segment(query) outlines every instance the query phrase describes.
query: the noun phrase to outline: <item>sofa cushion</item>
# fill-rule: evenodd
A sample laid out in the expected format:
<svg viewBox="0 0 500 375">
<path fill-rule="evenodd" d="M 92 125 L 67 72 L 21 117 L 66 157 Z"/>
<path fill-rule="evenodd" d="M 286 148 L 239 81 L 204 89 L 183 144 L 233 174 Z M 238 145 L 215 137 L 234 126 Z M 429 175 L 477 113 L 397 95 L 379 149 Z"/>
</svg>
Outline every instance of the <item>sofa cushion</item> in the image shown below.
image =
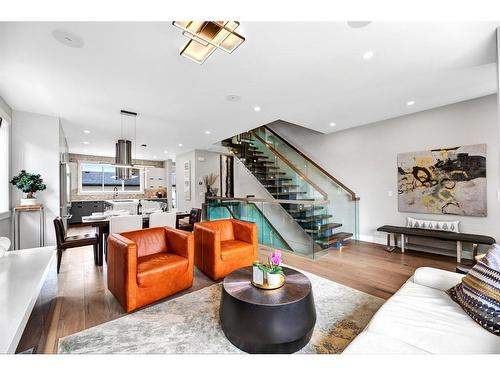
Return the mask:
<svg viewBox="0 0 500 375">
<path fill-rule="evenodd" d="M 444 291 L 424 286 L 409 281 L 381 307 L 367 327 L 366 331 L 400 341 L 427 352 L 440 354 L 479 353 L 500 353 L 500 339 L 495 335 L 481 328 L 455 303 L 449 297 Z"/>
<path fill-rule="evenodd" d="M 188 268 L 188 259 L 171 253 L 158 253 L 155 254 L 144 256 L 137 259 L 137 281 L 138 285 L 144 287 L 154 285 L 162 282 L 167 278 L 169 273 L 176 271 L 185 272 Z"/>
<path fill-rule="evenodd" d="M 242 241 L 236 240 L 228 240 L 226 241 L 221 241 L 221 259 L 224 261 L 237 261 L 248 257 L 253 255 L 253 244 Z"/>
<path fill-rule="evenodd" d="M 136 243 L 138 257 L 141 257 L 153 254 L 167 251 L 166 238 L 166 233 L 164 228 L 160 227 L 156 228 L 152 228 L 122 233 L 121 235 Z"/>
<path fill-rule="evenodd" d="M 500 336 L 500 271 L 497 267 L 496 259 L 500 250 L 498 247 L 492 247 L 487 253 L 483 260 L 478 262 L 468 273 L 462 280 L 463 281 L 447 291 L 450 297 L 475 321 L 488 331 L 496 335 Z"/>
</svg>

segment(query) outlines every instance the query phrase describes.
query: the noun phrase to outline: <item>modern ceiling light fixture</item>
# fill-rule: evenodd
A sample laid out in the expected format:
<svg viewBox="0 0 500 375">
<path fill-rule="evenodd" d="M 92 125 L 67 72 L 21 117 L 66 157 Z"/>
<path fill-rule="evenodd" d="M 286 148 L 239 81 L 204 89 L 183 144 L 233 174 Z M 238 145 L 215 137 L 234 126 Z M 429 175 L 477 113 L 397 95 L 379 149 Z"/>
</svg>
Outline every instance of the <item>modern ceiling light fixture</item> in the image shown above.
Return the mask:
<svg viewBox="0 0 500 375">
<path fill-rule="evenodd" d="M 407 106 L 413 106 L 415 103 L 415 101 L 413 100 L 411 100 L 407 102 Z"/>
<path fill-rule="evenodd" d="M 116 179 L 121 180 L 128 180 L 134 178 L 132 168 L 132 142 L 123 138 L 123 120 L 125 116 L 132 117 L 134 118 L 134 145 L 136 145 L 136 123 L 137 113 L 123 110 L 121 110 L 121 137 L 117 142 L 115 146 L 115 164 L 117 165 L 116 170 Z"/>
<path fill-rule="evenodd" d="M 181 55 L 199 64 L 203 64 L 206 60 L 216 49 L 220 49 L 228 53 L 231 53 L 246 40 L 244 37 L 235 32 L 236 28 L 239 26 L 239 22 L 235 21 L 174 21 L 173 25 L 183 30 L 183 35 L 190 39 L 181 51 Z"/>
</svg>

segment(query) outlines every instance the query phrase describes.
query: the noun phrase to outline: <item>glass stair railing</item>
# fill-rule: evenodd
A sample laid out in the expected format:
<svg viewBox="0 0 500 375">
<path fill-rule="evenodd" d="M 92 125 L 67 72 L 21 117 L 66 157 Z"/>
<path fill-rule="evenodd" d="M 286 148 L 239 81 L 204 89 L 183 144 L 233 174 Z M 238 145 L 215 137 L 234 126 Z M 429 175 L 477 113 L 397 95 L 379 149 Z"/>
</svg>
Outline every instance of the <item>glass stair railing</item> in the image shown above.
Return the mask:
<svg viewBox="0 0 500 375">
<path fill-rule="evenodd" d="M 350 238 L 358 239 L 358 200 L 355 194 L 327 172 L 277 134 L 268 127 L 264 126 L 223 141 L 222 145 L 226 146 L 246 167 L 284 210 L 289 219 L 294 221 L 298 226 L 311 240 L 309 255 L 313 256 L 333 247 L 337 247 Z M 280 233 L 283 239 L 288 236 L 284 233 Z M 295 251 L 292 243 L 291 249 Z"/>
<path fill-rule="evenodd" d="M 266 246 L 279 248 L 288 251 L 292 251 L 292 248 L 265 216 L 263 212 L 264 208 L 265 202 L 253 202 L 243 199 L 226 198 L 226 199 L 209 199 L 206 204 L 206 216 L 207 220 L 234 219 L 247 221 L 256 223 L 258 227 L 259 243 Z"/>
</svg>

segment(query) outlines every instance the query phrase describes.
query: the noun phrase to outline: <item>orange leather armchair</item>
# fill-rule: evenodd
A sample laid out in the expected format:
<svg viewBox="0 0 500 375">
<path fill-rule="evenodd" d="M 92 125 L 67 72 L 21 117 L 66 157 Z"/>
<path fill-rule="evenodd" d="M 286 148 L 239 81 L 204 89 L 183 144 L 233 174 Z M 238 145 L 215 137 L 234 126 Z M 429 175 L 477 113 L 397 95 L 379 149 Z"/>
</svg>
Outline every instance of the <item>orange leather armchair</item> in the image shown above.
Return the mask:
<svg viewBox="0 0 500 375">
<path fill-rule="evenodd" d="M 230 219 L 228 220 L 221 220 L 198 223 L 194 224 L 195 248 L 195 265 L 204 273 L 212 279 L 217 280 L 226 276 L 226 275 L 239 268 L 252 265 L 253 261 L 257 259 L 258 253 L 258 245 L 257 224 Z"/>
<path fill-rule="evenodd" d="M 170 228 L 160 227 L 127 232 L 119 234 L 111 234 L 108 238 L 108 259 L 107 263 L 108 271 L 107 275 L 108 287 L 127 312 L 134 310 L 188 288 L 192 286 L 193 280 L 194 250 L 194 239 L 192 233 Z"/>
</svg>

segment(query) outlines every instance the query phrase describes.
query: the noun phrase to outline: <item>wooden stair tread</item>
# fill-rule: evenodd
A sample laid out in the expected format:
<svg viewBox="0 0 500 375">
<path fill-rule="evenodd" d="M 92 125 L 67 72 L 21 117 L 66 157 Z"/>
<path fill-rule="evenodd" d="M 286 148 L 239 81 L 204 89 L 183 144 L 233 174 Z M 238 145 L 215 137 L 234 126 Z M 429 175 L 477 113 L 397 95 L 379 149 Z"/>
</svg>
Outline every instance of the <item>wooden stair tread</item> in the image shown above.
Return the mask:
<svg viewBox="0 0 500 375">
<path fill-rule="evenodd" d="M 308 228 L 304 230 L 308 233 L 318 234 L 324 232 L 328 230 L 337 228 L 342 226 L 342 224 L 338 223 L 330 223 L 322 225 L 318 228 L 313 228 L 315 229 Z"/>
<path fill-rule="evenodd" d="M 280 189 L 289 188 L 294 188 L 301 187 L 298 185 L 294 185 L 292 184 L 288 185 L 284 184 L 286 185 L 263 185 L 264 188 L 271 189 L 275 189 L 282 188 Z"/>
<path fill-rule="evenodd" d="M 328 219 L 332 217 L 333 217 L 333 215 L 327 214 L 323 214 L 319 215 L 315 215 L 303 218 L 297 218 L 294 220 L 300 223 L 308 223 L 316 221 Z"/>
<path fill-rule="evenodd" d="M 307 192 L 295 191 L 291 191 L 287 192 L 273 192 L 270 194 L 278 196 L 294 195 L 298 195 L 307 194 Z"/>
<path fill-rule="evenodd" d="M 265 181 L 292 181 L 293 179 L 294 178 L 286 177 L 280 177 L 276 178 L 270 178 L 262 179 Z"/>
<path fill-rule="evenodd" d="M 331 245 L 339 241 L 347 239 L 352 237 L 353 235 L 352 233 L 346 232 L 339 232 L 330 236 L 324 240 L 318 239 L 315 242 L 325 245 Z"/>
</svg>

